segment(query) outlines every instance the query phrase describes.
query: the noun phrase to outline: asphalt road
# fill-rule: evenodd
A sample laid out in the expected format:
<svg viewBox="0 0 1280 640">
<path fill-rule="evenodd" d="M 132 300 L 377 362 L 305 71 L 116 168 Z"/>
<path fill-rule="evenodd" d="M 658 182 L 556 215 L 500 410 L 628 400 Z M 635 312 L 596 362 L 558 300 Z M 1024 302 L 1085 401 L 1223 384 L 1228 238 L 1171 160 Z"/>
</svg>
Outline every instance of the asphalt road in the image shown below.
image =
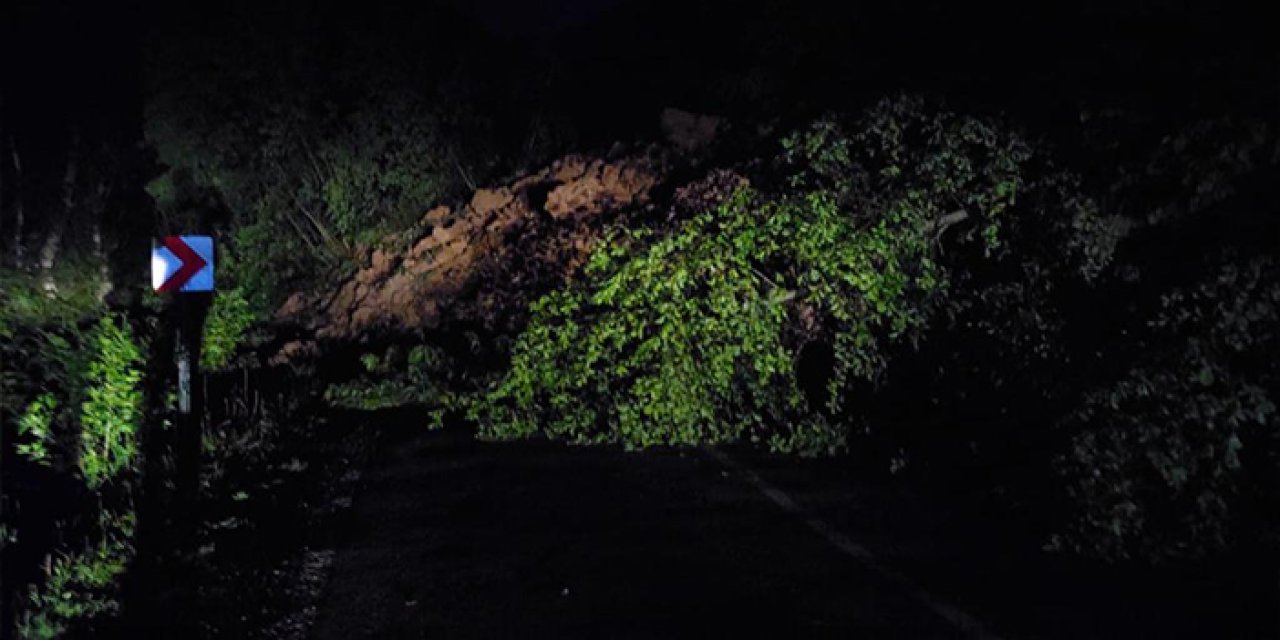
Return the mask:
<svg viewBox="0 0 1280 640">
<path fill-rule="evenodd" d="M 756 638 L 1268 637 L 1267 618 L 1255 611 L 1272 597 L 1253 584 L 1216 580 L 1165 580 L 1096 574 L 1044 553 L 986 508 L 981 498 L 935 502 L 891 487 L 860 484 L 842 476 L 838 465 L 758 458 L 725 458 L 699 451 L 628 452 L 536 442 L 477 443 L 461 430 L 391 436 L 366 477 L 312 633 L 317 640 L 367 638 Z"/>
</svg>

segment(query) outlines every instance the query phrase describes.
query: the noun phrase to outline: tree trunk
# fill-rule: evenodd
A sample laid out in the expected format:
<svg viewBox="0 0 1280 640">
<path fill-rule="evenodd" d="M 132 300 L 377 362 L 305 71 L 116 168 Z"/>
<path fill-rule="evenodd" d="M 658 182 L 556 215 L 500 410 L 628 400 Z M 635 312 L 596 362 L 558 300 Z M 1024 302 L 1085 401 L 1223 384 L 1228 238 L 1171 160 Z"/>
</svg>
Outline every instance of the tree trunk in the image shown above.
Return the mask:
<svg viewBox="0 0 1280 640">
<path fill-rule="evenodd" d="M 91 231 L 91 236 L 94 259 L 98 266 L 99 281 L 96 296 L 99 302 L 103 301 L 110 290 L 110 275 L 103 246 L 101 224 L 99 219 L 95 217 Z"/>
<path fill-rule="evenodd" d="M 62 187 L 62 213 L 54 219 L 43 243 L 39 257 L 39 265 L 41 272 L 42 288 L 48 298 L 56 297 L 59 291 L 53 272 L 61 247 L 65 231 L 72 216 L 75 205 L 75 187 L 78 167 L 79 133 L 73 129 Z"/>
<path fill-rule="evenodd" d="M 23 183 L 22 166 L 16 142 L 11 136 L 9 140 L 12 164 L 15 172 L 14 189 L 14 219 L 13 242 L 13 259 L 15 268 L 23 268 L 25 258 L 24 249 L 25 219 L 22 187 Z"/>
<path fill-rule="evenodd" d="M 107 209 L 109 197 L 111 190 L 104 184 L 100 182 L 95 195 L 93 204 L 94 210 L 92 227 L 91 232 L 94 258 L 98 266 L 99 285 L 96 296 L 99 302 L 103 302 L 113 289 L 109 259 L 105 250 L 102 231 L 103 223 L 103 218 Z"/>
</svg>

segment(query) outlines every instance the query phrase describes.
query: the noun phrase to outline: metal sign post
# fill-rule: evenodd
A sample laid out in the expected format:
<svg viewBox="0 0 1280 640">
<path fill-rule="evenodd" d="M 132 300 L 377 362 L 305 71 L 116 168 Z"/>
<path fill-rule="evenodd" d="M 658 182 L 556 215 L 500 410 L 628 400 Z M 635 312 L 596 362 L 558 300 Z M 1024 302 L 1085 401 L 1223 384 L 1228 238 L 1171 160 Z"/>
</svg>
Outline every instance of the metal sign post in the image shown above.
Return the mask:
<svg viewBox="0 0 1280 640">
<path fill-rule="evenodd" d="M 179 313 L 175 354 L 178 373 L 177 401 L 179 413 L 184 415 L 192 413 L 191 384 L 194 351 L 197 366 L 204 315 L 200 314 L 199 322 L 190 327 L 194 308 L 192 302 L 207 298 L 214 290 L 214 249 L 213 238 L 209 236 L 168 236 L 161 245 L 152 248 L 152 284 L 156 292 L 176 292 L 180 294 L 205 294 L 200 296 L 179 295 L 176 305 Z"/>
<path fill-rule="evenodd" d="M 175 294 L 171 307 L 175 329 L 174 360 L 177 370 L 176 461 L 177 473 L 176 484 L 180 523 L 188 539 L 193 539 L 198 521 L 197 503 L 199 498 L 202 439 L 201 427 L 202 407 L 201 386 L 191 384 L 198 372 L 204 323 L 214 292 L 214 244 L 211 236 L 169 236 L 151 250 L 152 282 L 155 292 Z"/>
</svg>

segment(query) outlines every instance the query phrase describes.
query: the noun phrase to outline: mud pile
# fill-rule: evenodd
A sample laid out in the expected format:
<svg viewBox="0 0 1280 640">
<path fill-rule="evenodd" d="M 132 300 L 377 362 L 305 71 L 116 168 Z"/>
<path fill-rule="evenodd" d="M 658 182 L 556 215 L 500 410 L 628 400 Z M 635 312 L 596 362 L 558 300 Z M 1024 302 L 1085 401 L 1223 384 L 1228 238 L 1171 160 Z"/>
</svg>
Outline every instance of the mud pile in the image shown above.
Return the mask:
<svg viewBox="0 0 1280 640">
<path fill-rule="evenodd" d="M 362 268 L 330 292 L 294 294 L 276 313 L 279 320 L 307 325 L 319 339 L 353 340 L 371 332 L 416 332 L 459 323 L 502 331 L 519 322 L 531 301 L 581 268 L 607 224 L 632 215 L 671 219 L 679 210 L 709 206 L 728 194 L 743 179 L 725 171 L 693 171 L 699 153 L 713 143 L 719 120 L 668 109 L 661 119 L 667 141 L 632 154 L 613 153 L 606 157 L 571 155 L 502 186 L 478 189 L 461 207 L 439 206 L 426 212 L 415 229 L 386 238 L 366 254 Z"/>
</svg>

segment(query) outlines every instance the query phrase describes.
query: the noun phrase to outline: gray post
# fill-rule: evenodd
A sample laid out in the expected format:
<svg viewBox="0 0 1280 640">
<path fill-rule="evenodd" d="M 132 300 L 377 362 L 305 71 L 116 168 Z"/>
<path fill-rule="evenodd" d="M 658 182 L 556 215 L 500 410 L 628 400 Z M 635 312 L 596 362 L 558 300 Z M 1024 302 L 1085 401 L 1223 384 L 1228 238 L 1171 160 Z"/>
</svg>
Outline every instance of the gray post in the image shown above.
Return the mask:
<svg viewBox="0 0 1280 640">
<path fill-rule="evenodd" d="M 179 332 L 176 358 L 177 362 L 178 378 L 177 400 L 179 413 L 185 415 L 191 413 L 190 383 L 191 377 L 191 361 L 190 350 L 185 346 L 183 332 Z"/>
<path fill-rule="evenodd" d="M 176 427 L 176 483 L 178 507 L 182 514 L 184 533 L 192 543 L 198 531 L 202 444 L 203 400 L 199 385 L 192 385 L 192 379 L 198 374 L 204 321 L 211 299 L 211 293 L 178 293 L 174 301 L 176 326 L 174 354 L 178 377 Z"/>
</svg>

